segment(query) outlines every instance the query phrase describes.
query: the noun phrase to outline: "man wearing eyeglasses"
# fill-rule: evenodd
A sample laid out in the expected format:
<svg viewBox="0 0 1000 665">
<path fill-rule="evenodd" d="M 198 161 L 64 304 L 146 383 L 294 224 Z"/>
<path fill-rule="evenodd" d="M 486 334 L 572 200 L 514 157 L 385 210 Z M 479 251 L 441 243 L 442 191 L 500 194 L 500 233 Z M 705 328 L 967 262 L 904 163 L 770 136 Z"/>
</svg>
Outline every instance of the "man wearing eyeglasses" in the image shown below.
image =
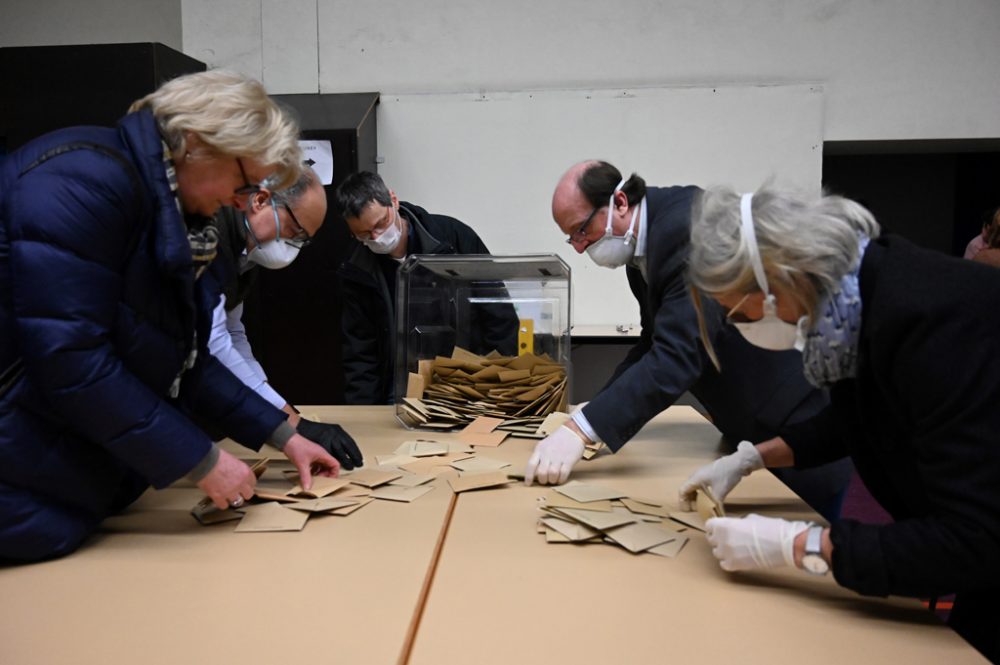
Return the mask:
<svg viewBox="0 0 1000 665">
<path fill-rule="evenodd" d="M 609 268 L 625 267 L 629 286 L 640 305 L 642 334 L 600 393 L 573 415 L 566 425 L 538 444 L 526 470 L 526 482 L 564 483 L 588 442 L 600 441 L 616 452 L 652 418 L 675 402 L 686 390 L 695 395 L 708 411 L 716 427 L 734 443 L 741 440 L 758 441 L 778 436 L 783 426 L 806 419 L 825 405 L 827 396 L 804 381 L 798 351 L 769 351 L 750 346 L 732 326 L 725 326 L 725 313 L 709 300 L 701 303 L 722 371 L 718 372 L 700 344 L 696 307 L 684 278 L 689 241 L 691 211 L 702 191 L 694 186 L 650 187 L 636 173 L 626 178 L 612 165 L 598 160 L 575 164 L 560 180 L 553 195 L 552 212 L 554 220 L 575 251 L 587 254 L 596 264 Z M 852 469 L 846 460 L 812 471 L 781 470 L 781 479 L 820 512 L 831 518 L 837 514 L 842 493 Z M 752 468 L 758 461 L 750 455 L 741 462 Z"/>
<path fill-rule="evenodd" d="M 359 244 L 339 270 L 343 303 L 342 321 L 343 341 L 342 355 L 345 373 L 345 399 L 348 404 L 384 404 L 393 402 L 392 360 L 395 352 L 393 341 L 396 277 L 397 268 L 410 254 L 489 254 L 488 249 L 473 229 L 455 218 L 430 213 L 415 204 L 400 201 L 376 173 L 360 172 L 349 176 L 337 189 L 337 201 L 351 232 Z M 469 346 L 471 351 L 484 354 L 494 350 L 509 356 L 516 351 L 518 319 L 510 305 L 481 305 L 474 310 Z"/>
<path fill-rule="evenodd" d="M 302 177 L 288 189 L 271 191 L 271 181 L 265 180 L 259 187 L 249 186 L 246 209 L 221 208 L 213 222 L 219 232 L 219 254 L 216 262 L 226 267 L 220 301 L 213 314 L 213 324 L 209 345 L 209 351 L 246 385 L 273 405 L 289 414 L 288 421 L 298 433 L 319 444 L 349 470 L 363 463 L 362 455 L 352 437 L 339 425 L 314 422 L 304 418 L 269 384 L 266 374 L 253 355 L 242 320 L 244 298 L 255 281 L 258 267 L 281 269 L 291 264 L 323 225 L 327 207 L 325 190 L 311 169 L 305 169 Z"/>
</svg>

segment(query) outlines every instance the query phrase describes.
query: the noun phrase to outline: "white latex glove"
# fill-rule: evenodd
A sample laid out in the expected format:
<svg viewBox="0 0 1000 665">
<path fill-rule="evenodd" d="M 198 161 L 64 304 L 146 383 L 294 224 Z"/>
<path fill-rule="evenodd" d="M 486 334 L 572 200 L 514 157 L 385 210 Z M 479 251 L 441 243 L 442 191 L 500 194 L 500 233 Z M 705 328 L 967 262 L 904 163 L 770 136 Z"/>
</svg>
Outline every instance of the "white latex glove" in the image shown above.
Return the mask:
<svg viewBox="0 0 1000 665">
<path fill-rule="evenodd" d="M 797 535 L 810 527 L 812 523 L 765 517 L 751 513 L 743 518 L 712 518 L 706 521 L 706 536 L 722 569 L 730 572 L 734 571 L 795 565 L 793 550 L 794 540 Z"/>
<path fill-rule="evenodd" d="M 742 478 L 759 469 L 764 468 L 764 461 L 754 445 L 748 441 L 741 441 L 735 452 L 700 468 L 691 475 L 679 489 L 679 501 L 681 510 L 688 511 L 694 510 L 693 506 L 698 488 L 706 488 L 720 504 Z"/>
<path fill-rule="evenodd" d="M 583 439 L 574 431 L 564 425 L 538 443 L 527 465 L 525 473 L 525 483 L 530 486 L 535 479 L 541 484 L 562 484 L 567 480 L 573 467 L 582 457 L 585 446 Z"/>
</svg>

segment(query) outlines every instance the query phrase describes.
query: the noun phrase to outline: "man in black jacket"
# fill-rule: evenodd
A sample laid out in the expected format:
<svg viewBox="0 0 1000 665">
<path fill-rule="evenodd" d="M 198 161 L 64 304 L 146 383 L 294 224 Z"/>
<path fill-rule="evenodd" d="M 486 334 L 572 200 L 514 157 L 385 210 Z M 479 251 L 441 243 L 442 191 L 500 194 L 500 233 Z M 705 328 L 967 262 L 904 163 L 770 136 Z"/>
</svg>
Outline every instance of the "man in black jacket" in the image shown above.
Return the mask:
<svg viewBox="0 0 1000 665">
<path fill-rule="evenodd" d="M 350 176 L 336 190 L 337 203 L 358 245 L 339 270 L 343 300 L 342 324 L 343 340 L 342 354 L 345 373 L 345 401 L 349 404 L 384 404 L 393 402 L 394 342 L 397 268 L 410 254 L 489 254 L 488 250 L 475 231 L 457 219 L 429 213 L 417 205 L 400 201 L 376 173 L 360 172 Z M 496 350 L 506 355 L 516 352 L 517 318 L 510 307 L 483 306 L 474 320 L 475 331 L 469 331 L 471 351 L 484 354 Z M 443 302 L 426 304 L 441 309 L 437 319 L 454 325 Z"/>
<path fill-rule="evenodd" d="M 637 174 L 625 179 L 617 169 L 606 162 L 590 161 L 574 165 L 561 179 L 553 195 L 552 216 L 577 252 L 585 252 L 599 265 L 611 268 L 626 266 L 627 282 L 640 305 L 642 334 L 603 389 L 558 430 L 538 444 L 526 471 L 526 482 L 563 483 L 582 454 L 585 442 L 600 441 L 616 452 L 651 419 L 690 390 L 710 413 L 714 425 L 734 444 L 741 440 L 758 441 L 780 435 L 784 427 L 812 416 L 827 404 L 827 396 L 807 383 L 801 373 L 801 359 L 797 351 L 768 351 L 751 346 L 732 326 L 724 326 L 725 314 L 715 302 L 706 301 L 701 304 L 716 353 L 724 372 L 717 372 L 699 341 L 697 314 L 684 275 L 688 255 L 691 208 L 702 190 L 694 186 L 649 188 Z M 777 475 L 824 516 L 835 517 L 852 468 L 848 462 L 841 461 L 813 471 L 782 471 Z M 748 454 L 747 467 L 760 468 L 750 443 L 739 447 Z"/>
</svg>

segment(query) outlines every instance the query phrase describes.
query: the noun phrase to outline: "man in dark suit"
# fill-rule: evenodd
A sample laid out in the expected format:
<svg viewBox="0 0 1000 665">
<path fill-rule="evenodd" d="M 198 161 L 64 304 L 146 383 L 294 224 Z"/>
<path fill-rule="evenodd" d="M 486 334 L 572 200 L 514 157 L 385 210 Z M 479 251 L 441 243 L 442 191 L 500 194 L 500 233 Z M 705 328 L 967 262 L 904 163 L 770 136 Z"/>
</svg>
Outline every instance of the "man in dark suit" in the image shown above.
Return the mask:
<svg viewBox="0 0 1000 665">
<path fill-rule="evenodd" d="M 629 285 L 640 306 L 642 335 L 602 390 L 557 431 L 538 444 L 526 470 L 526 482 L 564 483 L 588 442 L 600 441 L 616 452 L 650 420 L 689 390 L 710 413 L 713 423 L 732 444 L 742 440 L 757 441 L 781 435 L 782 428 L 811 416 L 827 404 L 827 396 L 807 383 L 802 374 L 801 355 L 796 351 L 769 351 L 752 346 L 731 326 L 723 326 L 726 314 L 712 301 L 701 302 L 721 373 L 700 343 L 696 307 L 684 278 L 689 242 L 691 209 L 702 191 L 694 186 L 649 188 L 636 173 L 625 179 L 611 163 L 592 161 L 575 164 L 560 180 L 553 195 L 552 212 L 555 222 L 577 252 L 585 252 L 599 265 L 610 268 L 625 267 Z M 849 463 L 839 462 L 816 471 L 782 473 L 781 479 L 825 516 L 835 516 L 851 470 Z M 763 465 L 751 444 L 738 446 L 747 473 Z"/>
</svg>

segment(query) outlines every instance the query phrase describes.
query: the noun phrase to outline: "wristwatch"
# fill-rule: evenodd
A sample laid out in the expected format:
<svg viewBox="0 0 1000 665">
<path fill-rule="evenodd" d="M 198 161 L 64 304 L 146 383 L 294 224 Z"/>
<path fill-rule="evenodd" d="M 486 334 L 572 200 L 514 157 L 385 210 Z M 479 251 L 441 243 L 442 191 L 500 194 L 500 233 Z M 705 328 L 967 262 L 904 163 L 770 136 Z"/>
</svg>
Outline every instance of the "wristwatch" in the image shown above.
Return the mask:
<svg viewBox="0 0 1000 665">
<path fill-rule="evenodd" d="M 808 529 L 804 551 L 802 559 L 802 565 L 805 571 L 814 575 L 825 575 L 829 570 L 829 565 L 823 558 L 821 553 L 822 535 L 824 527 L 818 525 L 814 525 Z"/>
</svg>

